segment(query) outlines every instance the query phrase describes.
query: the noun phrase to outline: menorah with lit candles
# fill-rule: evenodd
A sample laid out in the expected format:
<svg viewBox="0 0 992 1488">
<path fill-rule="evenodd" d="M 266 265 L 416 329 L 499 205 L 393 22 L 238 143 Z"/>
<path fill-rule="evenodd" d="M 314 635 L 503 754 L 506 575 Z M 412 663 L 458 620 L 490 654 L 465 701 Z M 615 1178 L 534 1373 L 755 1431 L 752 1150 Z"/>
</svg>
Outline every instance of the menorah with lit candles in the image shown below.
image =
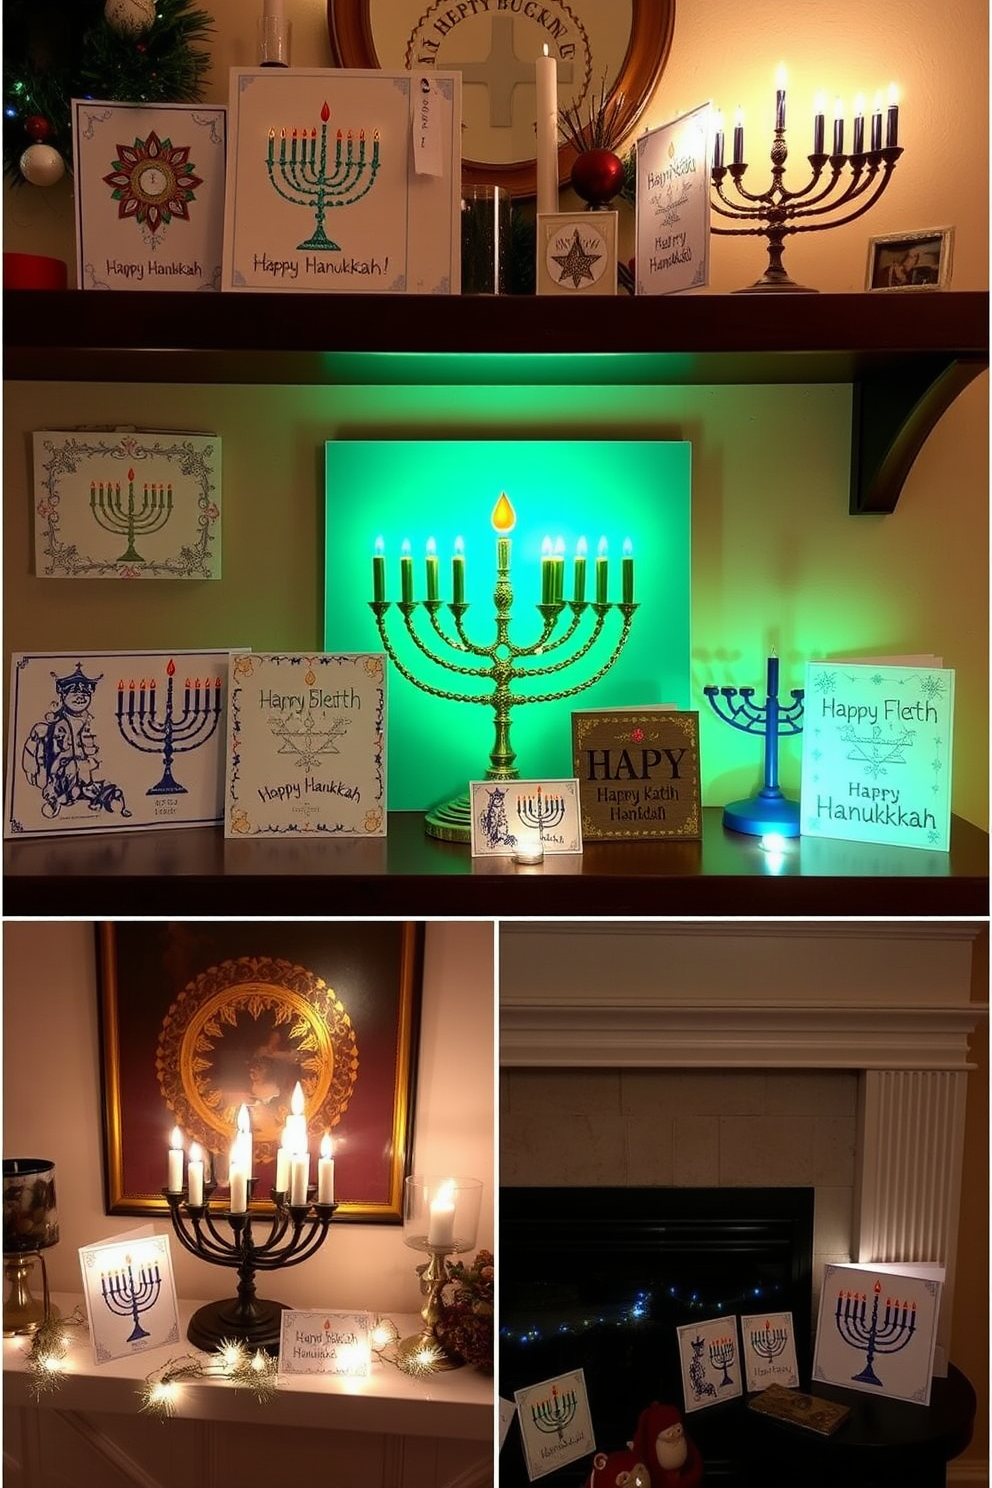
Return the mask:
<svg viewBox="0 0 992 1488">
<path fill-rule="evenodd" d="M 91 482 L 90 501 L 91 513 L 98 526 L 110 533 L 126 537 L 127 547 L 116 561 L 120 563 L 146 563 L 135 546 L 137 537 L 147 537 L 163 529 L 172 515 L 173 496 L 171 483 L 144 483 L 140 505 L 136 501 L 134 487 L 135 471 L 128 469 L 128 489 L 126 498 L 122 496 L 120 483 Z"/>
<path fill-rule="evenodd" d="M 164 706 L 159 709 L 156 678 L 118 682 L 116 713 L 118 729 L 125 742 L 138 751 L 163 755 L 162 778 L 145 792 L 148 796 L 186 794 L 186 788 L 173 778 L 172 765 L 175 756 L 202 747 L 216 731 L 222 708 L 220 677 L 185 679 L 183 706 L 180 713 L 174 696 L 175 662 L 171 657 L 166 669 L 166 696 Z"/>
<path fill-rule="evenodd" d="M 317 127 L 280 131 L 278 153 L 275 147 L 275 129 L 269 129 L 266 166 L 270 182 L 281 197 L 292 205 L 309 207 L 315 214 L 315 230 L 309 239 L 297 245 L 298 250 L 339 251 L 340 246 L 326 235 L 324 225 L 327 209 L 354 204 L 371 190 L 379 170 L 380 150 L 378 131 L 374 134 L 371 153 L 367 154 L 366 130 L 360 129 L 357 140 L 350 128 L 346 137 L 337 129 L 333 157 L 329 159 L 328 140 L 329 105 L 325 101 L 321 109 L 319 139 Z"/>
<path fill-rule="evenodd" d="M 752 1329 L 749 1336 L 751 1349 L 759 1359 L 771 1365 L 784 1351 L 790 1337 L 788 1329 L 781 1327 L 772 1328 L 770 1320 L 766 1320 L 765 1329 Z"/>
<path fill-rule="evenodd" d="M 875 1281 L 870 1311 L 866 1294 L 842 1290 L 838 1292 L 835 1314 L 836 1327 L 844 1342 L 866 1354 L 866 1366 L 851 1379 L 858 1382 L 881 1387 L 883 1382 L 874 1372 L 873 1363 L 877 1355 L 892 1355 L 908 1346 L 916 1330 L 916 1303 L 886 1298 L 884 1312 L 880 1316 L 881 1282 Z"/>
<path fill-rule="evenodd" d="M 745 225 L 710 228 L 717 235 L 757 235 L 768 239 L 768 266 L 759 280 L 740 292 L 779 291 L 816 292 L 791 280 L 782 263 L 785 238 L 791 234 L 821 230 L 848 224 L 868 211 L 885 190 L 902 151 L 898 144 L 898 108 L 894 87 L 890 91 L 884 127 L 881 94 L 875 97 L 866 149 L 864 98 L 855 99 L 851 150 L 845 152 L 845 115 L 842 100 L 836 100 L 831 152 L 825 149 L 824 100 L 819 96 L 814 105 L 812 151 L 807 157 L 811 173 L 797 191 L 785 186 L 786 144 L 786 93 L 784 69 L 780 68 L 776 81 L 775 120 L 771 150 L 771 180 L 767 188 L 757 193 L 745 188 L 744 127 L 740 109 L 734 126 L 731 162 L 726 164 L 722 117 L 717 114 L 713 145 L 711 207 L 717 214 Z"/>
<path fill-rule="evenodd" d="M 457 538 L 451 568 L 451 601 L 444 605 L 440 597 L 439 564 L 434 539 L 428 540 L 425 564 L 426 598 L 415 600 L 413 562 L 406 540 L 401 551 L 399 612 L 407 633 L 426 662 L 466 679 L 479 678 L 492 683 L 488 692 L 454 692 L 419 676 L 399 658 L 389 632 L 391 601 L 386 598 L 386 572 L 382 538 L 378 539 L 373 560 L 373 598 L 371 606 L 384 647 L 399 672 L 419 689 L 439 698 L 489 706 L 494 710 L 495 737 L 484 779 L 504 781 L 519 779 L 510 738 L 511 711 L 515 707 L 567 698 L 598 682 L 615 663 L 626 643 L 637 606 L 634 601 L 634 561 L 629 540 L 625 543 L 621 566 L 621 601 L 610 601 L 607 541 L 601 540 L 594 573 L 594 600 L 587 600 L 587 543 L 580 537 L 574 556 L 571 599 L 564 597 L 564 544 L 545 539 L 541 559 L 541 582 L 537 634 L 525 644 L 515 644 L 510 635 L 514 594 L 510 579 L 511 537 L 517 516 L 505 493 L 501 493 L 491 517 L 496 534 L 495 635 L 488 645 L 470 638 L 466 628 L 465 557 L 461 540 Z M 608 657 L 581 681 L 559 690 L 517 691 L 539 679 L 558 675 L 590 654 L 614 611 L 619 616 L 619 631 Z M 471 840 L 470 802 L 468 792 L 429 811 L 425 819 L 427 834 L 455 842 Z M 440 655 L 433 642 L 439 641 L 450 654 Z M 444 608 L 450 617 L 450 627 L 441 623 Z M 479 665 L 465 664 L 462 658 L 478 658 Z"/>
<path fill-rule="evenodd" d="M 724 1376 L 718 1383 L 721 1388 L 727 1386 L 733 1385 L 734 1381 L 729 1374 L 729 1369 L 735 1360 L 736 1352 L 734 1340 L 728 1337 L 710 1340 L 708 1348 L 710 1363 L 714 1370 L 722 1370 Z"/>
<path fill-rule="evenodd" d="M 195 1141 L 185 1153 L 182 1131 L 173 1129 L 168 1157 L 168 1184 L 164 1190 L 175 1235 L 185 1250 L 208 1263 L 236 1270 L 238 1281 L 235 1297 L 206 1304 L 193 1314 L 187 1330 L 189 1341 L 207 1351 L 226 1340 L 241 1341 L 248 1347 L 278 1354 L 283 1303 L 258 1298 L 255 1283 L 256 1272 L 280 1271 L 310 1259 L 322 1246 L 337 1205 L 334 1199 L 334 1164 L 329 1133 L 322 1139 L 315 1186 L 310 1183 L 311 1162 L 302 1085 L 297 1083 L 283 1130 L 271 1195 L 274 1211 L 271 1215 L 253 1216 L 251 1207 L 255 1194 L 251 1124 L 247 1106 L 240 1106 L 228 1173 L 228 1201 L 226 1206 L 212 1202 L 218 1184 L 206 1175 L 204 1152 Z"/>
</svg>

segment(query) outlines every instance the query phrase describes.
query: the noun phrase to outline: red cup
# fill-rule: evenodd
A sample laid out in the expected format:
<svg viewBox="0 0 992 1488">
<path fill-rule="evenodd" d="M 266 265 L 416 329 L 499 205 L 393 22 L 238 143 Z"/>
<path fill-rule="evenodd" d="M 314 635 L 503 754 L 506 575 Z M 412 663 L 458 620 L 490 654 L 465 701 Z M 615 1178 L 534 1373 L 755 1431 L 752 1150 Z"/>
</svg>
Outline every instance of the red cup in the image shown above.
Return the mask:
<svg viewBox="0 0 992 1488">
<path fill-rule="evenodd" d="M 39 255 L 14 252 L 3 252 L 3 285 L 5 289 L 33 289 L 66 290 L 68 281 L 68 272 L 66 263 L 60 259 Z"/>
</svg>

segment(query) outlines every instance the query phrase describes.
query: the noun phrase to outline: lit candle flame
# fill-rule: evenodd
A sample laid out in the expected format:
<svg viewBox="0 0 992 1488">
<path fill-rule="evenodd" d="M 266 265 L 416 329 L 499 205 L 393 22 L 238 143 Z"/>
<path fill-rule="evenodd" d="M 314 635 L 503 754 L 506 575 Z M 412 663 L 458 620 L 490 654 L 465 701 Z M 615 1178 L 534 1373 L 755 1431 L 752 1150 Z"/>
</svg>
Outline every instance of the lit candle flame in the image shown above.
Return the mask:
<svg viewBox="0 0 992 1488">
<path fill-rule="evenodd" d="M 426 551 L 428 556 L 436 556 L 437 548 L 436 542 L 434 537 L 428 537 L 426 544 Z"/>
<path fill-rule="evenodd" d="M 176 1125 L 171 1132 L 170 1145 L 173 1149 L 180 1149 L 183 1145 L 182 1131 Z"/>
<path fill-rule="evenodd" d="M 291 1099 L 291 1111 L 293 1115 L 298 1116 L 304 1114 L 304 1099 L 301 1084 L 297 1081 Z"/>
<path fill-rule="evenodd" d="M 898 91 L 894 82 L 889 84 L 888 95 L 888 105 L 893 106 L 898 103 Z"/>
<path fill-rule="evenodd" d="M 464 556 L 464 539 L 460 536 L 456 536 L 454 543 L 454 553 L 459 556 Z"/>
<path fill-rule="evenodd" d="M 329 1159 L 332 1155 L 332 1140 L 329 1133 L 325 1133 L 320 1144 L 320 1156 L 324 1159 Z"/>
<path fill-rule="evenodd" d="M 588 546 L 586 538 L 584 536 L 580 536 L 577 540 L 576 547 L 576 555 L 580 557 L 585 557 L 588 550 Z"/>
<path fill-rule="evenodd" d="M 632 556 L 633 549 L 631 540 L 627 537 L 622 544 L 622 553 L 624 557 L 628 557 Z"/>
<path fill-rule="evenodd" d="M 242 1104 L 239 1110 L 237 1122 L 239 1134 L 249 1134 L 251 1130 L 251 1123 L 249 1113 L 246 1105 Z"/>
<path fill-rule="evenodd" d="M 377 556 L 382 556 L 384 553 L 384 540 L 381 535 L 376 538 L 374 546 L 374 551 Z"/>
<path fill-rule="evenodd" d="M 515 525 L 516 515 L 514 510 L 505 493 L 502 492 L 493 510 L 491 517 L 491 522 L 496 532 L 509 533 Z"/>
<path fill-rule="evenodd" d="M 598 555 L 601 559 L 607 556 L 608 548 L 607 540 L 604 536 L 600 538 L 598 545 Z"/>
<path fill-rule="evenodd" d="M 787 80 L 787 71 L 784 63 L 780 63 L 777 68 L 775 78 L 776 88 L 780 91 L 785 89 Z"/>
</svg>

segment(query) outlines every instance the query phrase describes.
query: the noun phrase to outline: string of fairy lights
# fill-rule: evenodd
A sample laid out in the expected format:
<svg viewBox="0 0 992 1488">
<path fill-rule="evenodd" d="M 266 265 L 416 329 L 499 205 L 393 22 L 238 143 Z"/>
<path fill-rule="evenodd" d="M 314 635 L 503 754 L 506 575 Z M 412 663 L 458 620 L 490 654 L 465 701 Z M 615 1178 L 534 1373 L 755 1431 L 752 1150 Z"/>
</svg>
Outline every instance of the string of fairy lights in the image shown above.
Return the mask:
<svg viewBox="0 0 992 1488">
<path fill-rule="evenodd" d="M 217 1380 L 251 1393 L 260 1406 L 271 1401 L 279 1385 L 278 1359 L 262 1349 L 253 1350 L 239 1340 L 224 1340 L 211 1353 L 191 1354 L 170 1359 L 146 1377 L 139 1388 L 142 1410 L 165 1420 L 178 1414 L 182 1406 L 185 1386 Z M 33 1334 L 26 1358 L 30 1392 L 35 1400 L 59 1390 L 70 1372 L 69 1356 L 75 1330 L 88 1329 L 87 1318 L 80 1306 L 67 1315 L 50 1315 Z M 400 1350 L 400 1331 L 391 1319 L 379 1317 L 373 1321 L 370 1331 L 371 1354 L 378 1362 L 394 1366 L 402 1372 L 417 1378 L 432 1375 L 443 1363 L 442 1350 L 430 1344 L 411 1351 Z"/>
<path fill-rule="evenodd" d="M 636 1326 L 650 1321 L 654 1314 L 655 1293 L 639 1289 L 631 1303 L 622 1306 L 611 1315 L 600 1312 L 568 1321 L 560 1321 L 547 1331 L 532 1323 L 523 1328 L 501 1326 L 499 1334 L 501 1341 L 523 1346 L 545 1342 L 554 1337 L 577 1335 L 596 1328 Z M 664 1289 L 663 1296 L 686 1313 L 733 1313 L 739 1309 L 743 1301 L 760 1303 L 768 1296 L 780 1292 L 779 1286 L 774 1284 L 768 1287 L 752 1286 L 731 1298 L 713 1300 L 695 1290 L 685 1291 L 673 1285 Z"/>
</svg>

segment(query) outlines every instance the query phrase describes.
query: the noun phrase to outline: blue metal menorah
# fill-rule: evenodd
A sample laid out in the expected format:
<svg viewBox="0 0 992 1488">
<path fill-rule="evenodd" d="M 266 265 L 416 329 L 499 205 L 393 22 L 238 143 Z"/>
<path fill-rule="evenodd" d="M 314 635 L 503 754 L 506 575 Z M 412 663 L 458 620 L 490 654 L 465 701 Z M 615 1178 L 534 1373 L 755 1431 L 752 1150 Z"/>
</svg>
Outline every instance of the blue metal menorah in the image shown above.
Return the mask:
<svg viewBox="0 0 992 1488">
<path fill-rule="evenodd" d="M 122 497 L 120 483 L 91 483 L 90 504 L 92 517 L 104 531 L 127 537 L 127 546 L 116 562 L 142 563 L 146 561 L 135 548 L 136 535 L 148 536 L 162 529 L 171 517 L 173 505 L 172 486 L 160 483 L 144 484 L 140 507 L 136 506 L 134 491 L 134 469 L 128 469 L 128 491 L 126 499 Z"/>
<path fill-rule="evenodd" d="M 133 1328 L 126 1341 L 130 1343 L 151 1335 L 140 1325 L 140 1314 L 151 1309 L 158 1300 L 161 1289 L 161 1278 L 158 1262 L 139 1266 L 136 1277 L 130 1256 L 125 1256 L 125 1269 L 102 1274 L 101 1279 L 101 1288 L 104 1304 L 113 1315 L 133 1318 Z"/>
<path fill-rule="evenodd" d="M 275 131 L 269 129 L 266 165 L 270 181 L 277 193 L 290 204 L 309 207 L 315 213 L 315 230 L 309 239 L 297 245 L 298 250 L 340 251 L 340 245 L 328 238 L 323 228 L 327 208 L 352 205 L 372 189 L 379 167 L 379 133 L 374 134 L 371 156 L 367 159 L 365 130 L 359 132 L 357 146 L 351 129 L 344 139 L 341 129 L 337 131 L 333 163 L 329 164 L 327 138 L 330 111 L 326 100 L 322 107 L 319 146 L 316 128 L 291 131 L 287 154 L 287 131 L 281 130 L 278 159 L 274 149 Z"/>
<path fill-rule="evenodd" d="M 708 1353 L 711 1366 L 715 1369 L 722 1369 L 723 1377 L 718 1383 L 721 1388 L 735 1383 L 728 1373 L 730 1365 L 735 1362 L 736 1352 L 734 1340 L 729 1338 L 723 1338 L 709 1342 Z"/>
<path fill-rule="evenodd" d="M 122 679 L 118 685 L 116 717 L 119 731 L 126 743 L 141 752 L 162 753 L 163 773 L 159 782 L 145 792 L 149 796 L 187 793 L 185 787 L 175 781 L 172 772 L 172 762 L 175 755 L 197 749 L 207 742 L 216 730 L 221 711 L 221 679 L 186 680 L 182 714 L 177 714 L 174 698 L 175 663 L 171 658 L 166 668 L 167 678 L 165 711 L 158 715 L 156 680 L 142 680 L 136 688 L 133 679 L 126 690 Z"/>
<path fill-rule="evenodd" d="M 551 1400 L 543 1400 L 531 1408 L 534 1425 L 545 1434 L 555 1432 L 560 1440 L 563 1436 L 565 1428 L 572 1422 L 577 1409 L 577 1396 L 575 1391 L 568 1391 L 559 1396 L 556 1386 L 552 1385 Z"/>
<path fill-rule="evenodd" d="M 800 830 L 799 803 L 785 797 L 778 784 L 778 740 L 802 732 L 804 689 L 792 689 L 792 703 L 784 707 L 778 701 L 778 658 L 773 656 L 767 662 L 767 695 L 763 708 L 753 704 L 754 689 L 708 686 L 703 691 L 717 715 L 733 727 L 744 733 L 763 736 L 765 740 L 763 786 L 755 797 L 731 803 L 724 808 L 723 823 L 728 829 L 755 835 L 778 833 L 786 837 L 798 836 Z"/>
<path fill-rule="evenodd" d="M 517 814 L 522 824 L 537 832 L 539 840 L 543 842 L 545 832 L 560 824 L 565 817 L 566 805 L 563 795 L 555 794 L 548 796 L 543 794 L 542 787 L 538 784 L 536 798 L 528 796 L 517 801 Z"/>
<path fill-rule="evenodd" d="M 754 1353 L 760 1358 L 769 1363 L 781 1355 L 785 1348 L 789 1337 L 788 1329 L 782 1328 L 772 1329 L 770 1322 L 766 1321 L 765 1330 L 752 1330 L 750 1334 L 750 1345 Z"/>
<path fill-rule="evenodd" d="M 916 1304 L 886 1298 L 884 1315 L 879 1319 L 881 1283 L 876 1280 L 870 1316 L 867 1316 L 867 1295 L 842 1291 L 838 1294 L 835 1316 L 837 1329 L 844 1342 L 855 1348 L 866 1352 L 866 1367 L 851 1378 L 857 1382 L 880 1387 L 883 1383 L 874 1372 L 873 1361 L 877 1355 L 892 1355 L 906 1347 L 915 1333 L 916 1323 Z"/>
<path fill-rule="evenodd" d="M 314 1202 L 315 1187 L 309 1186 L 304 1203 L 292 1203 L 287 1192 L 273 1188 L 270 1194 L 274 1207 L 266 1237 L 256 1242 L 251 1207 L 256 1180 L 248 1180 L 248 1209 L 242 1213 L 211 1206 L 216 1183 L 204 1184 L 203 1203 L 195 1205 L 188 1202 L 188 1191 L 163 1190 L 176 1236 L 184 1249 L 201 1260 L 235 1270 L 239 1279 L 235 1298 L 207 1304 L 192 1314 L 186 1335 L 195 1346 L 209 1351 L 226 1339 L 240 1340 L 250 1347 L 278 1355 L 281 1329 L 281 1316 L 286 1304 L 257 1297 L 254 1277 L 257 1271 L 273 1271 L 304 1262 L 318 1251 L 325 1239 L 337 1206 L 336 1202 Z M 220 1231 L 220 1220 L 228 1226 L 228 1234 Z"/>
</svg>

